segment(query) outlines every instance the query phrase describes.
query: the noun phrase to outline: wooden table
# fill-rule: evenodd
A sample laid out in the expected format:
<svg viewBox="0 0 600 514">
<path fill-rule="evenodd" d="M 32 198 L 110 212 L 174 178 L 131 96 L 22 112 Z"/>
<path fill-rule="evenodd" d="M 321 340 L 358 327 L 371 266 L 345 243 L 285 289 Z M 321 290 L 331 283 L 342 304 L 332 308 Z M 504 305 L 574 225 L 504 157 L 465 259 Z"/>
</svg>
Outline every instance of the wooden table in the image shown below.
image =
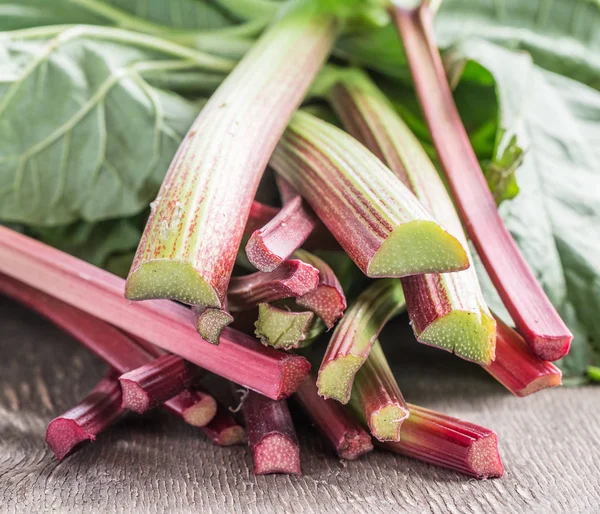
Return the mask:
<svg viewBox="0 0 600 514">
<path fill-rule="evenodd" d="M 335 457 L 309 425 L 300 417 L 297 426 L 302 447 L 303 476 L 252 476 L 250 457 L 244 447 L 220 448 L 213 446 L 199 431 L 157 411 L 143 417 L 131 415 L 83 449 L 59 464 L 44 444 L 46 423 L 82 398 L 103 374 L 105 366 L 50 324 L 0 296 L 0 503 L 2 512 L 210 512 L 293 513 L 334 512 L 503 513 L 600 513 L 600 388 L 554 389 L 523 399 L 514 398 L 477 366 L 415 343 L 399 323 L 388 331 L 385 343 L 400 384 L 409 401 L 460 417 L 497 430 L 507 474 L 501 479 L 479 481 L 392 454 L 375 452 L 355 462 L 344 462 Z"/>
</svg>

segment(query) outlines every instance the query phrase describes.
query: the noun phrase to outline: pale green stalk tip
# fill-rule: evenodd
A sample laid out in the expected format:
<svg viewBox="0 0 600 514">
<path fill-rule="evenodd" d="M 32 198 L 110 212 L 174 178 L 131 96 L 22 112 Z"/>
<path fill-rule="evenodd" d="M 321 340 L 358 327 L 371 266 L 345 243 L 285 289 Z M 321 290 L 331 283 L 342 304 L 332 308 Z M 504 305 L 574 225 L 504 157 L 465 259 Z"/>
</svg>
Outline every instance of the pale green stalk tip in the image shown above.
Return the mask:
<svg viewBox="0 0 600 514">
<path fill-rule="evenodd" d="M 402 423 L 408 416 L 408 410 L 400 407 L 394 404 L 390 404 L 373 413 L 371 416 L 368 424 L 372 435 L 380 441 L 400 441 L 400 430 Z"/>
<path fill-rule="evenodd" d="M 199 314 L 197 322 L 197 332 L 203 339 L 213 344 L 218 344 L 221 333 L 225 327 L 233 322 L 233 318 L 231 314 L 221 309 L 210 308 Z"/>
<path fill-rule="evenodd" d="M 277 348 L 284 349 L 298 348 L 306 338 L 314 316 L 313 312 L 293 312 L 280 309 L 264 303 L 259 305 L 259 314 L 258 319 L 255 323 L 255 335 L 260 339 L 263 344 Z"/>
<path fill-rule="evenodd" d="M 319 393 L 322 397 L 329 399 L 334 399 L 346 405 L 350 399 L 352 386 L 356 373 L 363 364 L 365 359 L 352 355 L 346 355 L 346 356 L 335 359 L 320 369 L 317 382 Z"/>
</svg>

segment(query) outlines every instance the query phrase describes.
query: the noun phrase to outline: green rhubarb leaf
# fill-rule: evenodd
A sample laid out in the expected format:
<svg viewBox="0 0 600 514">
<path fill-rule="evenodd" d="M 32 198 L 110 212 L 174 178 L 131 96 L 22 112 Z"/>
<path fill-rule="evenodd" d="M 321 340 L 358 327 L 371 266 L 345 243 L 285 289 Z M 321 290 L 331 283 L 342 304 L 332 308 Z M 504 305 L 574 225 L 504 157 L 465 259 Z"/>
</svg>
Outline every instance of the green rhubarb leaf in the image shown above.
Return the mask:
<svg viewBox="0 0 600 514">
<path fill-rule="evenodd" d="M 151 86 L 144 78 L 144 74 L 162 71 L 196 70 L 209 67 L 228 69 L 229 62 L 155 38 L 110 28 L 77 26 L 41 28 L 0 34 L 0 68 L 4 71 L 0 88 L 0 219 L 34 225 L 61 225 L 84 220 L 90 222 L 135 215 L 143 210 L 155 196 L 170 162 L 182 139 L 198 112 L 195 104 L 167 91 Z"/>
</svg>

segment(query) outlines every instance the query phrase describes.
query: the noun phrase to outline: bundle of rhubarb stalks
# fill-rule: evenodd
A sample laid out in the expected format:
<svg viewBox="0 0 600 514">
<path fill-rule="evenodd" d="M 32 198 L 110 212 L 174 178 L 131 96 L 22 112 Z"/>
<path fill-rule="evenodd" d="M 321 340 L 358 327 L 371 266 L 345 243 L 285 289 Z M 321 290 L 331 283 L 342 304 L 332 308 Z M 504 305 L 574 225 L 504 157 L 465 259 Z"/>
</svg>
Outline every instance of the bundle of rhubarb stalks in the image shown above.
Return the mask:
<svg viewBox="0 0 600 514">
<path fill-rule="evenodd" d="M 495 431 L 405 401 L 378 339 L 388 321 L 406 310 L 417 340 L 478 364 L 517 397 L 561 384 L 561 371 L 551 363 L 567 354 L 572 336 L 536 280 L 503 223 L 457 111 L 433 36 L 430 5 L 388 7 L 410 62 L 413 82 L 439 161 L 438 169 L 375 81 L 361 68 L 334 66 L 328 58 L 337 36 L 349 27 L 347 12 L 334 2 L 307 0 L 285 5 L 207 101 L 178 149 L 155 200 L 126 280 L 9 228 L 0 226 L 0 291 L 49 319 L 108 364 L 110 371 L 85 399 L 48 425 L 46 441 L 59 460 L 84 441 L 93 440 L 129 410 L 139 413 L 158 407 L 201 429 L 216 445 L 248 444 L 257 473 L 301 473 L 300 450 L 287 402 L 290 397 L 302 407 L 340 458 L 353 460 L 372 450 L 374 442 L 381 448 L 482 479 L 504 474 Z M 511 328 L 487 309 L 474 268 L 469 239 L 516 326 Z M 279 198 L 270 205 L 255 200 L 266 168 L 277 188 Z M 229 391 L 212 391 L 204 386 L 207 373 L 219 376 L 232 384 L 218 383 L 238 396 L 226 404 L 214 399 Z"/>
</svg>

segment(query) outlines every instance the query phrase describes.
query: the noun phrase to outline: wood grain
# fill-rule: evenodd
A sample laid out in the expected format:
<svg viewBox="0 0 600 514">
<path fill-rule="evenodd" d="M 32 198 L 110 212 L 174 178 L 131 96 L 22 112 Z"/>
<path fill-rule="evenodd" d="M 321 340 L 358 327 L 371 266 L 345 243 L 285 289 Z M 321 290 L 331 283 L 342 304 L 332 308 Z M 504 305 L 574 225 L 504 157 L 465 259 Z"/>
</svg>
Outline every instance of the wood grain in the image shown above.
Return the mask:
<svg viewBox="0 0 600 514">
<path fill-rule="evenodd" d="M 216 448 L 200 432 L 158 411 L 143 417 L 131 415 L 77 453 L 58 464 L 44 444 L 45 425 L 87 393 L 102 375 L 105 366 L 45 321 L 0 296 L 0 511 L 5 512 L 228 512 L 269 513 L 364 512 L 475 513 L 504 512 L 539 513 L 600 513 L 600 388 L 558 389 L 523 399 L 513 398 L 478 367 L 436 350 L 417 345 L 400 322 L 387 330 L 383 343 L 393 363 L 399 381 L 407 400 L 476 422 L 497 431 L 507 472 L 504 478 L 480 482 L 453 473 L 387 453 L 375 452 L 360 461 L 345 463 L 335 457 L 302 416 L 295 411 L 302 450 L 303 477 L 271 476 L 253 477 L 250 459 L 244 447 Z"/>
</svg>

